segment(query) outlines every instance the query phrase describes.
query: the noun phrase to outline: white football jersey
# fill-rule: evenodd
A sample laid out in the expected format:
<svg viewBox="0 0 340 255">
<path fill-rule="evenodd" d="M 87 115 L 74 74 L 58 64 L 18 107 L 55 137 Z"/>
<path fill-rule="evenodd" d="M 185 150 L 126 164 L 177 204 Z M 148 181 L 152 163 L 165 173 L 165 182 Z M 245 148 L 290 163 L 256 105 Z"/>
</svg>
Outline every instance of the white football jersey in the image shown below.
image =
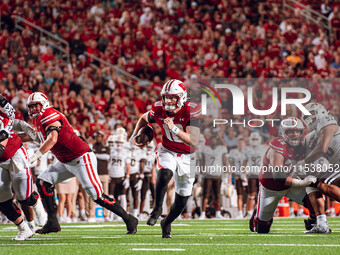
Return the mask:
<svg viewBox="0 0 340 255">
<path fill-rule="evenodd" d="M 132 145 L 133 146 L 134 146 L 133 148 L 131 147 L 129 155 L 130 159 L 130 174 L 140 173 L 140 162 L 141 160 L 146 158 L 146 151 L 136 146 Z"/>
<path fill-rule="evenodd" d="M 236 148 L 235 148 L 231 150 L 228 155 L 229 160 L 232 164 L 232 173 L 239 176 L 240 175 L 242 174 L 241 167 L 242 165 L 243 167 L 243 162 L 247 159 L 245 155 Z"/>
<path fill-rule="evenodd" d="M 334 135 L 331 142 L 329 147 L 324 157 L 328 160 L 329 163 L 334 165 L 336 164 L 340 164 L 340 127 L 337 132 Z M 313 131 L 306 135 L 304 143 L 305 143 L 306 149 L 306 155 L 307 155 L 315 148 L 318 143 L 319 139 L 319 135 L 317 131 Z"/>
<path fill-rule="evenodd" d="M 248 146 L 244 148 L 242 152 L 246 156 L 247 162 L 246 172 L 247 174 L 251 174 L 258 175 L 260 172 L 263 161 L 263 158 L 268 148 L 268 146 L 261 144 L 262 145 L 252 146 Z"/>
<path fill-rule="evenodd" d="M 126 163 L 130 163 L 129 152 L 128 150 L 124 149 L 123 148 L 120 152 L 115 148 L 111 148 L 110 157 L 108 165 L 109 176 L 113 178 L 121 178 L 125 176 L 126 168 Z"/>
<path fill-rule="evenodd" d="M 337 126 L 337 122 L 332 115 L 326 115 L 324 116 L 323 116 L 319 119 L 318 119 L 316 127 L 316 131 L 318 134 L 321 130 L 323 128 L 327 126 L 332 124 L 336 124 Z"/>
<path fill-rule="evenodd" d="M 216 176 L 221 176 L 223 172 L 223 169 L 226 169 L 226 166 L 223 165 L 223 161 L 222 159 L 224 154 L 228 154 L 227 148 L 224 146 L 220 145 L 213 149 L 209 146 L 205 146 L 203 153 L 205 160 L 206 173 L 209 175 Z"/>
<path fill-rule="evenodd" d="M 150 151 L 152 152 L 146 152 L 145 162 L 144 173 L 146 174 L 150 174 L 152 173 L 152 169 L 156 161 L 156 155 L 154 151 Z"/>
</svg>

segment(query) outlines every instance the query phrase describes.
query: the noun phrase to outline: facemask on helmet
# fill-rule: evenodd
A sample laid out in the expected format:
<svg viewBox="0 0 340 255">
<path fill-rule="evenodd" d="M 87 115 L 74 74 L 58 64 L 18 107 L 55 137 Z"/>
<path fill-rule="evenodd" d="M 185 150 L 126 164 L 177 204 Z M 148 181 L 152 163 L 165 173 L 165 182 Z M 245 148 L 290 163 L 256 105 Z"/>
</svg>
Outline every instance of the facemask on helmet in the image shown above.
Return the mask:
<svg viewBox="0 0 340 255">
<path fill-rule="evenodd" d="M 147 148 L 147 152 L 146 150 L 147 155 L 149 155 L 153 153 L 154 153 L 154 152 L 156 148 L 154 141 L 150 141 L 152 142 L 148 143 Z"/>
<path fill-rule="evenodd" d="M 251 134 L 249 138 L 249 144 L 252 146 L 256 146 L 260 145 L 262 141 L 262 137 L 261 136 L 258 132 L 255 132 L 251 133 Z"/>
<path fill-rule="evenodd" d="M 115 136 L 114 135 L 110 135 L 107 140 L 107 146 L 111 147 L 109 148 L 114 148 L 115 144 Z"/>
<path fill-rule="evenodd" d="M 287 119 L 286 119 L 281 122 L 281 129 L 283 138 L 286 143 L 294 147 L 298 146 L 299 145 L 303 142 L 305 135 L 305 127 L 302 122 L 302 121 L 297 118 L 292 117 Z"/>
<path fill-rule="evenodd" d="M 313 130 L 316 128 L 317 122 L 320 118 L 329 114 L 325 107 L 322 105 L 318 103 L 310 103 L 305 106 L 305 107 L 311 114 L 312 115 L 307 115 L 303 114 L 302 119 L 303 121 L 309 129 Z"/>
<path fill-rule="evenodd" d="M 173 79 L 165 83 L 162 89 L 161 94 L 162 102 L 164 110 L 169 111 L 171 111 L 170 112 L 182 107 L 187 100 L 187 91 L 185 86 L 184 83 L 178 80 Z M 172 101 L 171 98 L 175 98 Z"/>
<path fill-rule="evenodd" d="M 40 92 L 33 92 L 28 98 L 27 103 L 28 113 L 30 117 L 37 118 L 37 117 L 40 113 L 43 110 L 50 107 L 50 105 L 47 96 Z M 39 105 L 41 106 L 37 106 L 37 104 Z"/>
<path fill-rule="evenodd" d="M 126 141 L 126 136 L 124 135 L 119 135 L 115 137 L 115 147 L 117 150 L 118 151 L 122 151 L 124 147 L 124 145 Z"/>
</svg>

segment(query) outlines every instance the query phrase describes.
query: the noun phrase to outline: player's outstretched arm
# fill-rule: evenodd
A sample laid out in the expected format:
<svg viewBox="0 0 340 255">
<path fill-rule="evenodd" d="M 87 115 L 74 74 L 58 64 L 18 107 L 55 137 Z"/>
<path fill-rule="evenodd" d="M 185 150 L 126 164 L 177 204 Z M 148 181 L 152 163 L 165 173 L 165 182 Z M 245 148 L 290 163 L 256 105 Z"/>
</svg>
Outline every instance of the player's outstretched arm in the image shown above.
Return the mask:
<svg viewBox="0 0 340 255">
<path fill-rule="evenodd" d="M 20 133 L 17 135 L 21 138 L 22 142 L 28 142 L 33 141 L 40 142 L 40 141 L 37 134 L 32 126 L 31 126 L 26 122 L 22 120 L 16 119 L 13 122 L 13 130 L 16 131 L 23 132 L 25 133 Z"/>
<path fill-rule="evenodd" d="M 308 154 L 303 163 L 309 163 L 313 162 L 326 154 L 334 135 L 336 131 L 337 132 L 339 127 L 335 124 L 331 124 L 322 129 L 321 128 L 319 141 L 315 148 Z"/>
<path fill-rule="evenodd" d="M 313 183 L 317 182 L 317 178 L 313 176 L 308 176 L 302 180 L 293 178 L 288 175 L 289 173 L 284 171 L 286 170 L 283 168 L 284 164 L 284 156 L 280 153 L 277 152 L 271 148 L 270 148 L 267 154 L 268 158 L 273 169 L 272 171 L 273 177 L 276 181 L 283 184 L 287 186 L 298 187 L 306 187 Z"/>
<path fill-rule="evenodd" d="M 137 123 L 133 133 L 130 139 L 131 142 L 137 146 L 143 146 L 143 144 L 140 144 L 136 142 L 136 138 L 138 137 L 138 133 L 141 128 L 149 124 L 148 118 L 149 112 L 146 112 L 140 117 Z"/>
<path fill-rule="evenodd" d="M 30 163 L 32 164 L 48 151 L 53 148 L 53 146 L 57 143 L 59 135 L 59 130 L 61 127 L 61 123 L 58 121 L 56 121 L 47 126 L 45 131 L 47 135 L 47 137 L 46 139 L 35 154 L 30 158 Z"/>
</svg>

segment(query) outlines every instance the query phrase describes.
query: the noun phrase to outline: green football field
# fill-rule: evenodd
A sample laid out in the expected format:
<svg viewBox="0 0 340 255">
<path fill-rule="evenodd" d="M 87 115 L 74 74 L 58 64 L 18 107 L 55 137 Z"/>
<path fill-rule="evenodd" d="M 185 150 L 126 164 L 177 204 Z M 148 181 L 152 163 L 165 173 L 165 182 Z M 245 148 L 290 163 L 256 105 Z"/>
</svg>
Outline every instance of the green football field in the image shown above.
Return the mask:
<svg viewBox="0 0 340 255">
<path fill-rule="evenodd" d="M 137 234 L 131 236 L 125 235 L 126 230 L 124 224 L 120 222 L 89 224 L 63 224 L 61 233 L 33 236 L 30 240 L 21 242 L 11 240 L 17 233 L 15 226 L 10 224 L 0 225 L 0 255 L 19 254 L 54 254 L 113 254 L 190 254 L 261 254 L 265 253 L 276 254 L 340 254 L 340 217 L 328 219 L 333 232 L 329 234 L 304 234 L 304 227 L 303 218 L 289 218 L 275 219 L 270 234 L 262 235 L 250 232 L 248 228 L 248 220 L 186 220 L 176 221 L 172 227 L 173 239 L 161 239 L 161 230 L 158 222 L 156 226 L 152 227 L 147 226 L 145 222 L 140 222 Z"/>
</svg>

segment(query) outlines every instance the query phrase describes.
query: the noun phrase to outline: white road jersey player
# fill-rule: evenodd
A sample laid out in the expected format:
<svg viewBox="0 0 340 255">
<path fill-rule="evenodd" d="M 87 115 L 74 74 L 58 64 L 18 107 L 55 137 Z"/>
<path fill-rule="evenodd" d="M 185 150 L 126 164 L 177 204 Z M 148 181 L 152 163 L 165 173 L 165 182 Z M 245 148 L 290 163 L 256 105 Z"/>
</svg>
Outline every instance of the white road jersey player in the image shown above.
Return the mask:
<svg viewBox="0 0 340 255">
<path fill-rule="evenodd" d="M 206 174 L 210 176 L 222 176 L 223 171 L 223 167 L 224 165 L 222 161 L 223 155 L 228 153 L 227 149 L 225 146 L 219 145 L 214 149 L 213 149 L 209 146 L 205 146 L 202 153 L 203 153 L 205 160 L 205 165 L 207 168 Z"/>
<path fill-rule="evenodd" d="M 113 146 L 115 147 L 111 147 L 110 157 L 108 165 L 109 175 L 112 178 L 124 178 L 126 169 L 125 170 L 126 163 L 130 163 L 130 158 L 128 158 L 129 152 L 129 151 L 124 148 L 124 146 L 119 147 L 117 146 Z"/>
</svg>

